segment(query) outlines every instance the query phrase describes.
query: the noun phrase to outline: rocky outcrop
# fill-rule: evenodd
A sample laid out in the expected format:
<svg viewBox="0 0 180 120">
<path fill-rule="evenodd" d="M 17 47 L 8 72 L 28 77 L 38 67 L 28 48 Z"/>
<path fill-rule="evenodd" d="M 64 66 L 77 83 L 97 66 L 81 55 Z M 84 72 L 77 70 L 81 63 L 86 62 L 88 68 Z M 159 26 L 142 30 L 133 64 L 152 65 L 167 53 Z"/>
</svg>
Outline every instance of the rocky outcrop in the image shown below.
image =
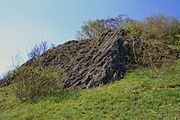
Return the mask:
<svg viewBox="0 0 180 120">
<path fill-rule="evenodd" d="M 99 38 L 95 39 L 88 40 L 74 41 L 70 41 L 51 49 L 50 49 L 39 58 L 38 59 L 38 63 L 33 60 L 28 61 L 23 65 L 32 65 L 37 66 L 50 67 L 63 68 L 65 73 L 64 78 L 64 88 L 90 88 L 98 86 L 102 84 L 105 84 L 115 80 L 121 79 L 124 75 L 128 66 L 133 63 L 134 60 L 132 60 L 134 56 L 131 48 L 132 44 L 134 44 L 130 38 L 125 30 L 119 30 L 117 31 L 108 31 L 102 34 Z M 4 86 L 10 83 L 11 79 L 7 77 L 4 82 L 0 81 L 0 86 Z M 176 55 L 173 51 L 169 50 L 170 56 L 175 56 L 176 59 Z M 135 46 L 138 48 L 139 43 Z M 167 58 L 165 56 L 161 58 Z M 154 47 L 149 47 L 152 48 Z"/>
<path fill-rule="evenodd" d="M 98 86 L 102 84 L 105 84 L 123 77 L 126 70 L 125 65 L 126 60 L 125 62 L 126 51 L 125 44 L 124 40 L 126 39 L 126 32 L 122 30 L 123 31 L 118 31 L 114 32 L 110 31 L 107 32 L 102 34 L 98 39 L 87 40 L 77 41 L 71 41 L 67 42 L 62 45 L 60 45 L 57 47 L 48 51 L 40 57 L 40 65 L 43 66 L 49 66 L 59 67 L 63 68 L 65 73 L 64 86 L 66 88 L 90 88 Z M 29 64 L 33 64 L 30 61 Z"/>
</svg>

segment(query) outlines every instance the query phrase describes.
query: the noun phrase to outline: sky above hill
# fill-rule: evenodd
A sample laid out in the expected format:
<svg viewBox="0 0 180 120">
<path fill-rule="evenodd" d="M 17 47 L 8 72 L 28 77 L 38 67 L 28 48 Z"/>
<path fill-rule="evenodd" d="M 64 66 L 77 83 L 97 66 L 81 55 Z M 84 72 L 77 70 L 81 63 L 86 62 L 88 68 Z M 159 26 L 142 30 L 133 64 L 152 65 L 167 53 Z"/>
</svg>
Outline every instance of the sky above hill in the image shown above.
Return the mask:
<svg viewBox="0 0 180 120">
<path fill-rule="evenodd" d="M 48 41 L 48 43 L 60 44 L 65 42 L 68 40 L 75 39 L 76 32 L 84 22 L 90 19 L 114 17 L 120 14 L 126 14 L 130 17 L 136 19 L 142 19 L 148 16 L 153 15 L 159 13 L 170 16 L 176 16 L 180 18 L 180 0 L 0 0 L 0 73 L 6 70 L 10 69 L 13 63 L 13 57 L 18 54 L 22 56 L 22 60 L 26 60 L 26 55 L 27 51 L 31 48 L 36 41 Z"/>
</svg>

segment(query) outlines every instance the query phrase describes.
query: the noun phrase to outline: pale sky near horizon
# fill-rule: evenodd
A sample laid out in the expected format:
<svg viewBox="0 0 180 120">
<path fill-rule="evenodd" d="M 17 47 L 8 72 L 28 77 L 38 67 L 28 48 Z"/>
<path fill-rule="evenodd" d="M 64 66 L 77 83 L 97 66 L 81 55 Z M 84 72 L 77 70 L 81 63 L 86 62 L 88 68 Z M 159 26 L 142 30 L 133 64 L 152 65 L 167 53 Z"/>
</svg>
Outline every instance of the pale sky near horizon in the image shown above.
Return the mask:
<svg viewBox="0 0 180 120">
<path fill-rule="evenodd" d="M 36 41 L 41 41 L 45 40 L 56 45 L 75 38 L 76 31 L 79 30 L 81 25 L 86 21 L 90 19 L 105 18 L 112 17 L 116 16 L 120 14 L 126 14 L 130 17 L 136 19 L 142 19 L 150 15 L 161 13 L 166 15 L 180 17 L 180 0 L 27 0 L 29 1 L 21 0 L 0 0 L 0 73 L 9 69 L 12 65 L 12 57 L 20 53 L 25 61 L 27 52 Z"/>
</svg>

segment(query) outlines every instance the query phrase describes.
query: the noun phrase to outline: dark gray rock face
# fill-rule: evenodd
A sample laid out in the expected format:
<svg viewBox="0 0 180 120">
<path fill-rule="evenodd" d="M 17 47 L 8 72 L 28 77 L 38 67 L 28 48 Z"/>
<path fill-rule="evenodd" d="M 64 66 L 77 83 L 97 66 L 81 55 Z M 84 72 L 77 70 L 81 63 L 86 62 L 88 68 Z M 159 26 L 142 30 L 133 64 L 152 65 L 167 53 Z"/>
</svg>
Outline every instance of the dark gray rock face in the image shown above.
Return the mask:
<svg viewBox="0 0 180 120">
<path fill-rule="evenodd" d="M 126 32 L 122 30 L 123 31 L 119 31 L 113 32 L 109 31 L 103 34 L 97 39 L 78 41 L 70 41 L 53 49 L 48 51 L 44 54 L 41 56 L 40 65 L 43 66 L 49 66 L 59 67 L 63 68 L 66 75 L 65 74 L 64 83 L 64 87 L 67 88 L 90 88 L 98 86 L 102 84 L 105 84 L 123 77 L 126 70 L 125 69 L 125 55 L 126 57 L 125 50 L 125 44 L 124 39 L 126 39 Z"/>
</svg>

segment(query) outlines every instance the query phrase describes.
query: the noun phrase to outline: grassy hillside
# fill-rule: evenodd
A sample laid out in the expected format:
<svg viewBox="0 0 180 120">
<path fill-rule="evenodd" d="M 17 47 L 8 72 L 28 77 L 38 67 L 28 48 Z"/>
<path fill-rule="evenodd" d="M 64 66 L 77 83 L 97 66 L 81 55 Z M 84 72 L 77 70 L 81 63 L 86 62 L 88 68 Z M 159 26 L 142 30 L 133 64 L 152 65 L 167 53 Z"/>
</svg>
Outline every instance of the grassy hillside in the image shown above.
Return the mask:
<svg viewBox="0 0 180 120">
<path fill-rule="evenodd" d="M 10 92 L 8 87 L 4 88 L 0 88 L 0 120 L 61 120 L 65 119 L 70 120 L 80 120 L 78 119 L 86 120 L 90 119 L 95 120 L 101 119 L 108 120 L 132 119 L 143 120 L 156 119 L 165 120 L 179 120 L 180 118 L 180 62 L 169 69 L 160 71 L 159 73 L 152 76 L 150 70 L 144 69 L 139 69 L 127 74 L 124 79 L 110 84 L 105 86 L 87 90 L 83 90 L 65 91 L 64 93 L 60 93 L 48 94 L 22 104 L 18 103 L 15 98 Z"/>
</svg>

